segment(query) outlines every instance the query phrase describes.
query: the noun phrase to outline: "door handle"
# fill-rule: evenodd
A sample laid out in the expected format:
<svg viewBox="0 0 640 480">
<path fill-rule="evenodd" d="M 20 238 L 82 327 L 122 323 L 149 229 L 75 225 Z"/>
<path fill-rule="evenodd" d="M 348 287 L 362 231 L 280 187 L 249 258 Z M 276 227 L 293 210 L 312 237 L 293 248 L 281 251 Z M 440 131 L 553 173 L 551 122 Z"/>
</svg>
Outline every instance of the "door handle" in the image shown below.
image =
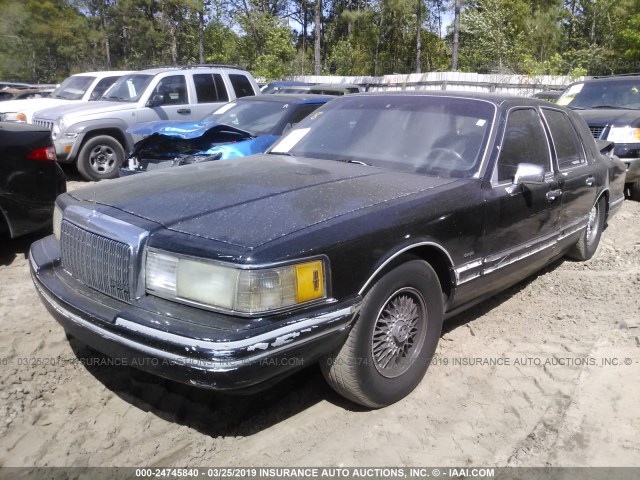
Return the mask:
<svg viewBox="0 0 640 480">
<path fill-rule="evenodd" d="M 595 178 L 591 176 L 586 179 L 586 185 L 589 186 L 593 186 L 595 182 Z"/>
<path fill-rule="evenodd" d="M 558 190 L 553 190 L 546 193 L 546 197 L 548 201 L 553 201 L 558 198 L 562 195 L 562 190 Z"/>
<path fill-rule="evenodd" d="M 191 109 L 178 109 L 177 112 L 179 114 L 189 114 L 191 113 Z"/>
</svg>

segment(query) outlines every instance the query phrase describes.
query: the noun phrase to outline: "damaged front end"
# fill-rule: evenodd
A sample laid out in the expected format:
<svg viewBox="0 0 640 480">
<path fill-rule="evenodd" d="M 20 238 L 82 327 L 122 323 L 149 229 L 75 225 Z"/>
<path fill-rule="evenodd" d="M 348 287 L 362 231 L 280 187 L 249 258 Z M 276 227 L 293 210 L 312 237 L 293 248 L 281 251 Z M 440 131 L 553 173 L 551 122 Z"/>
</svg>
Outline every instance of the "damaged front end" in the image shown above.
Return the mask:
<svg viewBox="0 0 640 480">
<path fill-rule="evenodd" d="M 247 132 L 228 125 L 214 124 L 189 124 L 176 126 L 163 122 L 159 127 L 148 124 L 143 124 L 128 130 L 133 135 L 148 135 L 136 144 L 128 159 L 120 170 L 120 177 L 158 169 L 208 161 L 240 157 L 258 153 L 267 148 L 275 139 L 268 140 L 263 137 L 274 137 L 270 136 L 256 137 Z"/>
</svg>

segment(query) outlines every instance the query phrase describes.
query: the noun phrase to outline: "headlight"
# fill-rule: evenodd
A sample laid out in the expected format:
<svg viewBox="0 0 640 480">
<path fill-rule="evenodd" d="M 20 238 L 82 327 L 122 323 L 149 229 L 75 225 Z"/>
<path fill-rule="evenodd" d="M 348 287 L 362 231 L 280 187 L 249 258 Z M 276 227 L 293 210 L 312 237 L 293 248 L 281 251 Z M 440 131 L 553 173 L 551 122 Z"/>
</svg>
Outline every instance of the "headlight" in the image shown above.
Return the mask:
<svg viewBox="0 0 640 480">
<path fill-rule="evenodd" d="M 52 139 L 55 141 L 58 137 L 59 139 L 60 135 L 64 128 L 64 121 L 63 117 L 59 117 L 54 123 L 52 129 Z"/>
<path fill-rule="evenodd" d="M 615 143 L 640 143 L 640 128 L 633 128 L 628 126 L 626 127 L 612 127 L 608 133 L 607 140 L 611 141 Z"/>
<path fill-rule="evenodd" d="M 257 314 L 281 310 L 326 297 L 325 269 L 323 260 L 308 260 L 293 264 L 268 268 L 243 269 L 236 266 L 189 257 L 185 257 L 151 249 L 146 252 L 146 289 L 148 293 L 162 297 L 242 314 Z"/>
<path fill-rule="evenodd" d="M 25 123 L 26 121 L 26 116 L 24 113 L 16 112 L 8 112 L 4 114 L 4 121 L 13 122 L 18 122 Z"/>
<path fill-rule="evenodd" d="M 53 233 L 55 238 L 60 242 L 60 236 L 62 219 L 63 215 L 62 210 L 56 203 L 55 205 L 53 215 Z"/>
</svg>

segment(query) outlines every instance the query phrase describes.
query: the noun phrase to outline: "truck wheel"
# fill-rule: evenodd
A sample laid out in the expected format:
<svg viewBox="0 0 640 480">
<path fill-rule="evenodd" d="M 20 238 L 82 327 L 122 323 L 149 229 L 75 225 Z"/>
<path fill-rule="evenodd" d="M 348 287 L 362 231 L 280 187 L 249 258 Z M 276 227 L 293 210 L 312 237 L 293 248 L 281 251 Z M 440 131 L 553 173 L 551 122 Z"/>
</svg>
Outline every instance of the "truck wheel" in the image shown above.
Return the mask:
<svg viewBox="0 0 640 480">
<path fill-rule="evenodd" d="M 100 135 L 89 139 L 83 146 L 80 151 L 77 161 L 77 168 L 80 174 L 86 179 L 96 181 L 118 177 L 118 171 L 124 160 L 125 154 L 124 150 L 120 143 L 111 136 L 104 135 Z"/>
<path fill-rule="evenodd" d="M 605 223 L 605 198 L 601 197 L 596 203 L 591 210 L 588 217 L 588 221 L 578 241 L 567 254 L 571 258 L 582 261 L 589 260 L 596 252 Z"/>
<path fill-rule="evenodd" d="M 429 264 L 421 260 L 413 260 L 400 265 L 383 276 L 364 297 L 360 314 L 345 343 L 339 350 L 320 362 L 321 369 L 326 380 L 338 393 L 356 403 L 372 408 L 379 408 L 398 401 L 410 393 L 420 382 L 427 370 L 440 338 L 443 316 L 442 290 L 437 275 Z"/>
<path fill-rule="evenodd" d="M 626 187 L 628 198 L 635 201 L 640 201 L 640 180 L 636 180 L 636 181 L 626 184 Z"/>
</svg>

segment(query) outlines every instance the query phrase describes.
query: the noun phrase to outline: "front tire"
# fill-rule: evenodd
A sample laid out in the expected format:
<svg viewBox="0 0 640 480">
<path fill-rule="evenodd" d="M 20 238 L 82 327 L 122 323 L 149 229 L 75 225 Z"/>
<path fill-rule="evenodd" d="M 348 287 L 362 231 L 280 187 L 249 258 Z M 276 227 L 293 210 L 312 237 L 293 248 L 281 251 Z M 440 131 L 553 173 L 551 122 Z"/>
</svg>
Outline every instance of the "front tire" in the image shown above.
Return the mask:
<svg viewBox="0 0 640 480">
<path fill-rule="evenodd" d="M 124 160 L 125 154 L 123 147 L 115 138 L 107 135 L 100 135 L 91 138 L 83 145 L 80 151 L 77 162 L 77 168 L 79 172 L 85 179 L 96 181 L 118 177 L 118 171 Z"/>
<path fill-rule="evenodd" d="M 410 393 L 419 383 L 425 374 L 435 351 L 440 337 L 443 317 L 442 289 L 435 271 L 429 264 L 421 260 L 411 260 L 395 268 L 382 277 L 364 297 L 360 314 L 345 343 L 340 350 L 331 355 L 320 363 L 324 377 L 336 392 L 354 402 L 370 408 L 378 408 L 395 403 Z"/>
<path fill-rule="evenodd" d="M 605 220 L 605 199 L 603 195 L 592 208 L 589 214 L 588 222 L 578 241 L 567 254 L 571 258 L 582 261 L 588 260 L 593 257 L 598 247 L 602 232 L 604 228 Z"/>
</svg>

